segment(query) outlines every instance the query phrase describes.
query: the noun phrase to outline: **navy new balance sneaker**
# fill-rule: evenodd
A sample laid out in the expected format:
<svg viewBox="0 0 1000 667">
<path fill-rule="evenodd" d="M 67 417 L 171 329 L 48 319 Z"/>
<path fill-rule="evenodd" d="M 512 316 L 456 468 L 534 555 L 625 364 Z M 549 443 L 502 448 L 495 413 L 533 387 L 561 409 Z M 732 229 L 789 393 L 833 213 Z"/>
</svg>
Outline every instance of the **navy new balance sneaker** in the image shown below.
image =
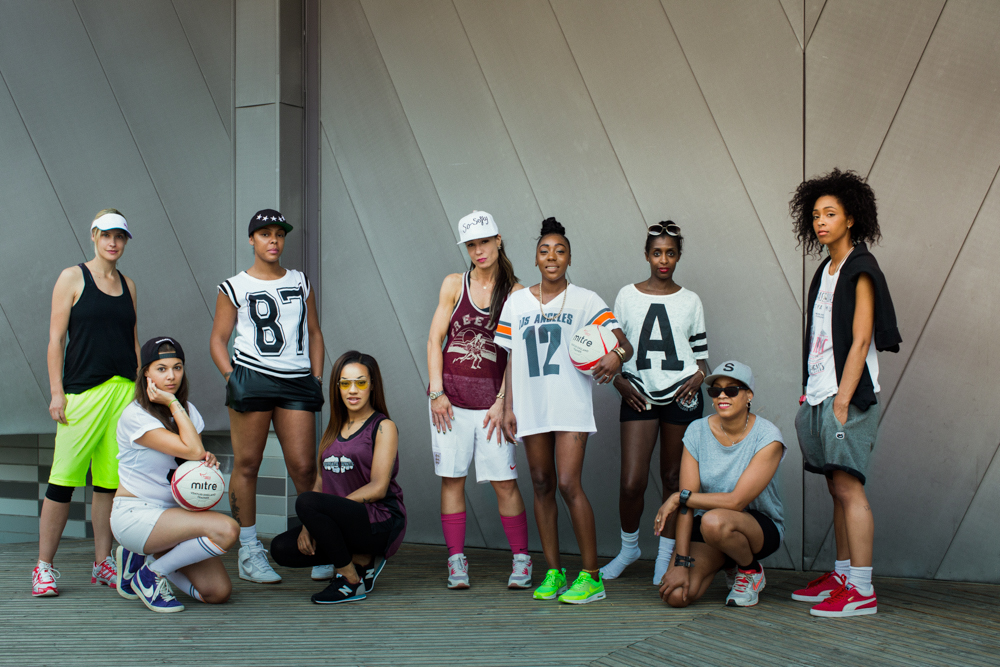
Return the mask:
<svg viewBox="0 0 1000 667">
<path fill-rule="evenodd" d="M 342 575 L 338 574 L 327 588 L 322 591 L 311 596 L 312 601 L 317 604 L 334 604 L 361 600 L 366 598 L 366 593 L 363 581 L 359 580 L 356 584 L 352 584 Z"/>
</svg>

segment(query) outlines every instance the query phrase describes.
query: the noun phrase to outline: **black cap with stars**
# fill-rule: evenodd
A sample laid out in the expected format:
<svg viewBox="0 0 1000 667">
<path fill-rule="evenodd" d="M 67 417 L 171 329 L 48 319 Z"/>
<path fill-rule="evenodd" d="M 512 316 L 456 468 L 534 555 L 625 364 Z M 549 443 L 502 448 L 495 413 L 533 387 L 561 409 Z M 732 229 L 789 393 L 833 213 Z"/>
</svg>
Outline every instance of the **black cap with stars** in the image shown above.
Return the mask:
<svg viewBox="0 0 1000 667">
<path fill-rule="evenodd" d="M 289 224 L 281 213 L 273 209 L 263 209 L 254 214 L 249 224 L 248 236 L 252 236 L 256 230 L 269 225 L 277 225 L 284 229 L 286 233 L 292 231 L 293 227 Z"/>
</svg>

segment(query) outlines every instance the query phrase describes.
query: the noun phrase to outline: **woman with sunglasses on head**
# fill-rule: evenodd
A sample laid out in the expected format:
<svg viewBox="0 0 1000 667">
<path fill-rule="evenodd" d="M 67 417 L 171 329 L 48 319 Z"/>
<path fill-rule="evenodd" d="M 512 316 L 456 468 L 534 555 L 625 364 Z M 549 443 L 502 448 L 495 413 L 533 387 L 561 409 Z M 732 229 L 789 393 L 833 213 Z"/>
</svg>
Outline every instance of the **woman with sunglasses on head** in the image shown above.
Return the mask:
<svg viewBox="0 0 1000 667">
<path fill-rule="evenodd" d="M 676 544 L 673 558 L 660 587 L 660 597 L 672 607 L 685 607 L 702 597 L 719 569 L 737 567 L 736 576 L 726 601 L 727 606 L 754 606 L 765 585 L 765 576 L 759 561 L 777 551 L 783 538 L 783 509 L 774 477 L 786 450 L 780 431 L 773 423 L 751 412 L 754 384 L 753 374 L 749 367 L 737 361 L 726 361 L 704 380 L 717 414 L 692 422 L 685 433 L 680 478 L 681 491 L 671 494 L 659 509 L 654 522 L 654 533 L 660 534 L 669 520 L 676 514 Z"/>
<path fill-rule="evenodd" d="M 614 310 L 625 334 L 635 349 L 635 356 L 626 362 L 613 384 L 622 396 L 620 411 L 621 445 L 621 472 L 619 505 L 622 545 L 620 553 L 600 570 L 604 579 L 615 579 L 642 554 L 638 546 L 639 530 L 652 455 L 658 436 L 660 441 L 660 459 L 659 472 L 664 500 L 678 489 L 683 437 L 689 424 L 702 417 L 704 405 L 699 385 L 707 374 L 708 351 L 704 313 L 700 297 L 674 282 L 675 269 L 682 253 L 683 237 L 679 226 L 669 220 L 649 227 L 645 245 L 645 258 L 650 268 L 650 277 L 645 281 L 623 287 L 616 298 Z M 667 569 L 674 546 L 674 518 L 662 529 L 654 571 L 654 584 L 659 585 Z"/>
<path fill-rule="evenodd" d="M 465 480 L 474 457 L 478 483 L 490 482 L 496 492 L 501 521 L 513 553 L 513 569 L 508 581 L 508 588 L 530 588 L 532 572 L 525 507 L 516 481 L 517 475 L 514 445 L 503 438 L 499 425 L 502 412 L 507 351 L 493 342 L 497 319 L 509 294 L 522 288 L 507 257 L 495 222 L 489 212 L 475 211 L 459 220 L 460 245 L 464 245 L 472 262 L 469 272 L 450 275 L 444 280 L 428 338 L 429 399 L 435 472 L 441 479 L 441 521 L 448 552 L 448 589 L 469 588 L 468 562 L 464 554 L 466 528 Z"/>
<path fill-rule="evenodd" d="M 220 284 L 210 342 L 211 357 L 226 380 L 226 404 L 229 408 L 234 460 L 229 492 L 230 510 L 241 527 L 238 566 L 240 578 L 257 583 L 278 583 L 282 578 L 271 568 L 256 530 L 256 484 L 265 446 L 272 423 L 283 453 L 287 471 L 299 494 L 309 489 L 315 477 L 315 413 L 323 408 L 322 376 L 325 348 L 309 279 L 300 271 L 283 268 L 279 262 L 290 225 L 277 210 L 263 209 L 252 216 L 248 231 L 255 258 L 253 266 Z M 235 327 L 232 359 L 227 345 Z"/>
<path fill-rule="evenodd" d="M 539 284 L 511 294 L 503 308 L 497 328 L 496 342 L 510 351 L 505 376 L 506 390 L 503 424 L 504 435 L 511 442 L 520 437 L 524 441 L 534 488 L 534 511 L 548 568 L 543 584 L 533 592 L 536 599 L 553 599 L 572 604 L 583 604 L 605 598 L 604 584 L 598 570 L 594 513 L 580 482 L 588 436 L 597 431 L 594 418 L 591 377 L 575 369 L 568 355 L 568 345 L 574 333 L 588 325 L 604 326 L 613 331 L 620 345 L 602 357 L 591 372 L 598 383 L 609 383 L 633 351 L 613 314 L 598 294 L 569 283 L 565 275 L 571 263 L 570 244 L 563 226 L 552 217 L 543 221 L 534 259 L 542 275 Z M 555 494 L 557 486 L 568 507 L 584 567 L 567 591 L 566 569 L 561 568 L 557 522 L 558 510 Z"/>
<path fill-rule="evenodd" d="M 835 569 L 793 592 L 792 599 L 817 603 L 809 612 L 815 616 L 842 617 L 877 613 L 877 601 L 871 579 L 874 530 L 874 522 L 864 486 L 877 435 L 880 412 L 878 351 L 898 352 L 901 340 L 886 279 L 866 243 L 876 243 L 881 237 L 875 195 L 868 183 L 854 172 L 835 169 L 829 174 L 801 183 L 790 204 L 796 235 L 806 251 L 818 255 L 825 247 L 829 255 L 815 271 L 806 304 L 808 318 L 803 345 L 803 394 L 795 423 L 805 471 L 824 475 L 832 498 L 836 553 Z"/>
<path fill-rule="evenodd" d="M 32 574 L 32 596 L 58 596 L 56 580 L 60 573 L 51 566 L 70 513 L 70 504 L 75 487 L 86 487 L 88 468 L 93 482 L 91 513 L 95 552 L 90 583 L 117 586 L 117 575 L 111 553 L 112 537 L 109 519 L 118 482 L 117 445 L 114 434 L 119 416 L 133 398 L 139 349 L 136 325 L 136 284 L 116 267 L 131 237 L 126 220 L 115 208 L 100 210 L 90 225 L 95 252 L 94 259 L 63 270 L 53 289 L 47 361 L 51 395 L 49 414 L 57 423 L 53 459 L 39 519 L 39 557 Z"/>
<path fill-rule="evenodd" d="M 141 367 L 133 401 L 123 412 L 117 426 L 118 457 L 121 480 L 111 514 L 111 526 L 121 546 L 117 549 L 116 560 L 120 576 L 118 593 L 127 599 L 140 599 L 152 612 L 167 613 L 183 611 L 184 607 L 173 595 L 169 580 L 197 601 L 216 604 L 229 600 L 232 584 L 220 557 L 238 540 L 239 528 L 233 519 L 221 513 L 210 511 L 193 512 L 179 507 L 171 491 L 172 476 L 181 462 L 203 460 L 207 465 L 219 468 L 216 457 L 204 449 L 200 434 L 205 423 L 194 405 L 187 401 L 188 381 L 184 365 L 185 355 L 180 344 L 171 337 L 157 337 L 146 342 L 141 349 Z"/>
<path fill-rule="evenodd" d="M 296 513 L 303 524 L 274 538 L 271 543 L 272 555 L 278 564 L 287 567 L 314 567 L 332 563 L 335 569 L 333 580 L 326 589 L 311 596 L 316 604 L 333 604 L 364 599 L 373 589 L 375 580 L 385 563 L 398 549 L 405 535 L 406 517 L 402 491 L 396 479 L 399 468 L 397 427 L 389 418 L 379 366 L 373 356 L 350 350 L 335 362 L 332 372 L 334 380 L 330 390 L 330 420 L 320 443 L 319 470 L 311 490 L 300 495 L 296 502 Z"/>
</svg>

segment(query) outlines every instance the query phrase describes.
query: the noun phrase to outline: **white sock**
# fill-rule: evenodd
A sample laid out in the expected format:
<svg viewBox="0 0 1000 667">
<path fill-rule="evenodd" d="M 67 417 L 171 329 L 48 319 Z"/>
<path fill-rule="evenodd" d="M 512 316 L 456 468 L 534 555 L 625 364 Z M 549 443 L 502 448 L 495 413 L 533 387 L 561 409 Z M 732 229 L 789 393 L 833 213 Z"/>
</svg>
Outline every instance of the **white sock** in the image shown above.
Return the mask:
<svg viewBox="0 0 1000 667">
<path fill-rule="evenodd" d="M 849 577 L 851 569 L 850 560 L 846 559 L 847 560 L 835 560 L 835 566 L 834 570 L 838 575 L 842 576 L 845 580 Z"/>
<path fill-rule="evenodd" d="M 639 532 L 637 529 L 634 533 L 627 533 L 622 529 L 621 534 L 622 545 L 619 554 L 610 562 L 600 569 L 601 574 L 603 579 L 614 579 L 621 575 L 621 574 L 626 567 L 636 561 L 641 555 L 641 551 L 638 546 Z"/>
<path fill-rule="evenodd" d="M 182 542 L 173 548 L 161 557 L 149 563 L 149 567 L 154 573 L 165 576 L 174 571 L 214 556 L 220 556 L 227 553 L 207 537 L 200 537 Z"/>
<path fill-rule="evenodd" d="M 853 585 L 863 595 L 871 595 L 873 591 L 873 587 L 871 581 L 873 567 L 859 567 L 851 566 L 849 574 L 849 583 Z"/>
<path fill-rule="evenodd" d="M 167 579 L 180 590 L 191 597 L 201 602 L 205 601 L 199 592 L 185 575 L 178 570 L 175 570 L 167 575 Z"/>
<path fill-rule="evenodd" d="M 249 546 L 255 544 L 258 538 L 257 536 L 256 525 L 255 525 L 240 528 L 240 543 L 244 546 Z"/>
<path fill-rule="evenodd" d="M 675 540 L 670 538 L 660 537 L 659 542 L 658 552 L 654 567 L 654 585 L 659 586 L 664 575 L 668 569 L 675 545 Z"/>
</svg>

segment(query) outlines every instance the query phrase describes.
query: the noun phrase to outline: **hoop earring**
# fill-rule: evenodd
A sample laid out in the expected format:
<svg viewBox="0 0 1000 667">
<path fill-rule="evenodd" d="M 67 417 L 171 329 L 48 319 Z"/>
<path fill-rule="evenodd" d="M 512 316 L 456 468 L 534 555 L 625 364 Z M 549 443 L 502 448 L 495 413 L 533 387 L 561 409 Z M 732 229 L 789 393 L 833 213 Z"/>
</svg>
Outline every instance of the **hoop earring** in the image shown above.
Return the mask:
<svg viewBox="0 0 1000 667">
<path fill-rule="evenodd" d="M 502 249 L 503 245 L 502 247 L 502 242 L 500 243 L 498 243 L 498 250 Z"/>
</svg>

